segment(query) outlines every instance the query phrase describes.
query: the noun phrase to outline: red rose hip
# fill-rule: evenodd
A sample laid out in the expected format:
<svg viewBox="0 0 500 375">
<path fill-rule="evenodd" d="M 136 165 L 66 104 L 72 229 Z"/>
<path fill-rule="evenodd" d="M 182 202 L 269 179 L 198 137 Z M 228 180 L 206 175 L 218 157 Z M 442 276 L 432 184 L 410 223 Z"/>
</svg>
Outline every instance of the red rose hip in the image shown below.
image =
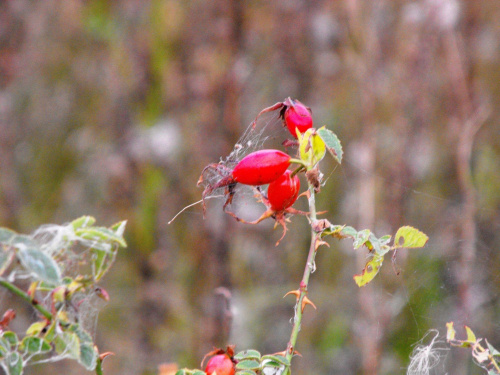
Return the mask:
<svg viewBox="0 0 500 375">
<path fill-rule="evenodd" d="M 213 356 L 208 362 L 205 371 L 207 375 L 234 375 L 235 373 L 234 365 L 232 361 L 227 354 L 220 354 Z"/>
<path fill-rule="evenodd" d="M 292 171 L 286 170 L 284 174 L 273 182 L 269 184 L 268 191 L 268 200 L 270 204 L 273 211 L 282 211 L 286 209 L 292 205 L 296 200 L 298 196 L 300 188 L 300 181 L 298 176 L 296 175 L 292 177 Z"/>
<path fill-rule="evenodd" d="M 243 184 L 256 186 L 270 183 L 275 180 L 283 174 L 290 164 L 291 157 L 282 151 L 271 149 L 264 149 L 249 154 L 240 161 L 232 171 L 232 176 L 235 182 Z"/>
<path fill-rule="evenodd" d="M 313 126 L 313 122 L 310 110 L 304 105 L 300 101 L 296 100 L 288 99 L 289 104 L 284 112 L 283 117 L 286 125 L 290 133 L 297 139 L 296 130 L 297 128 L 300 133 L 304 133 L 305 131 Z"/>
</svg>

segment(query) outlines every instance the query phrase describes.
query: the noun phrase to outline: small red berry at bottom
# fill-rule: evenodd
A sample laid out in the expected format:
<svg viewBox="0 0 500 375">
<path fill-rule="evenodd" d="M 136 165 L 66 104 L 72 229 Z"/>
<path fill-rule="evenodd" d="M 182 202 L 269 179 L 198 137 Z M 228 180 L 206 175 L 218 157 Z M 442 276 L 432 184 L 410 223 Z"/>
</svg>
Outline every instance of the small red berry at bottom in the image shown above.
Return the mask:
<svg viewBox="0 0 500 375">
<path fill-rule="evenodd" d="M 220 354 L 214 356 L 209 360 L 205 369 L 206 374 L 209 375 L 217 374 L 218 375 L 235 375 L 235 370 L 234 365 L 232 361 L 227 354 Z"/>
<path fill-rule="evenodd" d="M 286 209 L 292 205 L 296 200 L 298 196 L 300 188 L 300 181 L 298 176 L 296 175 L 292 177 L 292 171 L 286 170 L 284 174 L 276 180 L 269 184 L 268 191 L 268 200 L 271 206 L 271 209 L 275 211 L 282 211 Z"/>
</svg>

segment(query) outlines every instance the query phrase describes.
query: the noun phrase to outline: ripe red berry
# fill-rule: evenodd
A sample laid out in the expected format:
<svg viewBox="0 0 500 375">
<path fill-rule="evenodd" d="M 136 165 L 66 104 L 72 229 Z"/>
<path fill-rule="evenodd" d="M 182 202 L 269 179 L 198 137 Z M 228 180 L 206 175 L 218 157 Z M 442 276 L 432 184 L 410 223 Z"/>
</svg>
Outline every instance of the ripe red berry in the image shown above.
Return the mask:
<svg viewBox="0 0 500 375">
<path fill-rule="evenodd" d="M 283 175 L 276 180 L 269 184 L 268 191 L 268 200 L 270 204 L 273 211 L 282 211 L 286 209 L 292 205 L 296 200 L 298 196 L 300 188 L 300 181 L 297 175 L 291 177 L 293 171 L 286 170 Z"/>
<path fill-rule="evenodd" d="M 300 133 L 304 133 L 305 131 L 313 126 L 313 122 L 310 110 L 304 105 L 300 101 L 296 100 L 288 99 L 288 102 L 285 102 L 286 104 L 291 103 L 286 108 L 283 115 L 284 120 L 287 127 L 290 133 L 297 139 L 296 129 L 298 129 Z"/>
<path fill-rule="evenodd" d="M 283 174 L 290 164 L 291 157 L 282 151 L 271 149 L 264 149 L 249 154 L 240 161 L 232 171 L 232 176 L 235 182 L 248 185 L 260 185 L 267 184 L 275 180 Z"/>
<path fill-rule="evenodd" d="M 205 371 L 207 375 L 234 375 L 235 373 L 234 365 L 232 361 L 227 354 L 220 354 L 213 356 L 208 362 Z"/>
</svg>

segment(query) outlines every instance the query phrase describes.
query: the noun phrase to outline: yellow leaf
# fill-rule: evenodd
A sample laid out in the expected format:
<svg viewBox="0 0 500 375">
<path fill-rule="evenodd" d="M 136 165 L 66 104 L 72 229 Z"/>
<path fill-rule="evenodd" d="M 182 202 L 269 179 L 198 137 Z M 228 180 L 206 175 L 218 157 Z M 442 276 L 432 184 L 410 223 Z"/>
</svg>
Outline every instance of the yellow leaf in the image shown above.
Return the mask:
<svg viewBox="0 0 500 375">
<path fill-rule="evenodd" d="M 465 330 L 466 330 L 467 338 L 467 342 L 474 343 L 477 341 L 476 337 L 472 330 L 467 326 L 464 326 Z"/>
<path fill-rule="evenodd" d="M 415 228 L 408 226 L 404 226 L 399 228 L 395 236 L 394 243 L 394 248 L 419 248 L 425 246 L 428 240 L 428 236 L 424 233 Z"/>
<path fill-rule="evenodd" d="M 446 322 L 447 332 L 447 341 L 455 340 L 456 331 L 455 330 L 453 326 L 453 322 L 448 322 L 447 324 Z"/>
<path fill-rule="evenodd" d="M 368 283 L 373 280 L 378 273 L 383 262 L 383 256 L 375 254 L 366 264 L 361 274 L 356 276 L 355 274 L 354 279 L 356 283 L 359 287 L 365 286 Z"/>
<path fill-rule="evenodd" d="M 31 325 L 27 330 L 26 332 L 26 336 L 33 336 L 37 335 L 46 327 L 47 323 L 43 321 L 39 321 L 41 322 L 36 322 Z"/>
</svg>

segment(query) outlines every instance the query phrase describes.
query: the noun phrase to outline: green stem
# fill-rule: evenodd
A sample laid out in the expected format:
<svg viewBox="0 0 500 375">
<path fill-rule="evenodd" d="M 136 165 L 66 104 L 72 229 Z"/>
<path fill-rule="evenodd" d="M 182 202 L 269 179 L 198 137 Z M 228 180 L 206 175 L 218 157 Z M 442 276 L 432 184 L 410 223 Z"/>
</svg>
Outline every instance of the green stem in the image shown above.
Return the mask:
<svg viewBox="0 0 500 375">
<path fill-rule="evenodd" d="M 294 163 L 298 164 L 303 167 L 307 168 L 307 165 L 303 160 L 299 159 L 291 158 L 290 161 L 290 163 Z"/>
<path fill-rule="evenodd" d="M 309 183 L 309 209 L 311 225 L 311 242 L 302 280 L 299 287 L 297 301 L 294 310 L 295 313 L 292 330 L 286 353 L 286 358 L 291 361 L 299 332 L 303 315 L 302 306 L 304 298 L 306 297 L 308 286 L 310 276 L 314 269 L 314 264 L 316 252 L 316 242 L 320 234 L 315 232 L 314 228 L 314 224 L 317 220 L 315 202 L 315 196 L 314 187 Z"/>
<path fill-rule="evenodd" d="M 292 178 L 302 170 L 305 168 L 303 165 L 301 165 L 295 169 L 292 173 L 291 176 Z"/>
<path fill-rule="evenodd" d="M 46 319 L 52 320 L 52 314 L 35 300 L 30 297 L 27 293 L 17 287 L 6 280 L 0 277 L 0 286 L 3 286 L 14 294 L 23 299 L 31 305 L 43 315 Z"/>
</svg>

